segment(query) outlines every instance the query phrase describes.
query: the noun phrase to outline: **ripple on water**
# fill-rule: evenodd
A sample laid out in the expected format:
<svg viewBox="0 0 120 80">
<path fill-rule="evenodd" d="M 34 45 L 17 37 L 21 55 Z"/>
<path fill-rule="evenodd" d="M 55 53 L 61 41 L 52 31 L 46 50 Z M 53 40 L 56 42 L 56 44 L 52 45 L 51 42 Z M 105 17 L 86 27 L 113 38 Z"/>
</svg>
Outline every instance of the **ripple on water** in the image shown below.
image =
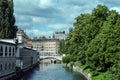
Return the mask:
<svg viewBox="0 0 120 80">
<path fill-rule="evenodd" d="M 20 80 L 86 80 L 84 76 L 77 72 L 73 72 L 70 70 L 66 68 L 59 64 L 46 64 L 48 65 L 44 64 L 40 64 L 40 66 L 31 73 L 28 75 L 27 75 Z"/>
</svg>

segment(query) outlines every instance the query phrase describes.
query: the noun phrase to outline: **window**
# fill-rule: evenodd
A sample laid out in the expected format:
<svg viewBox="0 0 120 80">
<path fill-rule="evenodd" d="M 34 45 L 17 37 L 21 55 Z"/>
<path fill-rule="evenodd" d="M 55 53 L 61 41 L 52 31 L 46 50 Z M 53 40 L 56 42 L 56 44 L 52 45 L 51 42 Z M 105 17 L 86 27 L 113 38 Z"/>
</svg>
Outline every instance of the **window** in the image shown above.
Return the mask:
<svg viewBox="0 0 120 80">
<path fill-rule="evenodd" d="M 12 67 L 14 70 L 15 65 L 16 64 L 12 63 Z"/>
<path fill-rule="evenodd" d="M 2 71 L 2 64 L 0 64 L 0 71 Z"/>
<path fill-rule="evenodd" d="M 15 49 L 13 47 L 13 57 L 15 54 Z"/>
<path fill-rule="evenodd" d="M 11 69 L 11 64 L 9 62 L 9 69 Z"/>
<path fill-rule="evenodd" d="M 5 56 L 7 56 L 7 51 L 8 53 L 7 47 L 5 47 Z"/>
<path fill-rule="evenodd" d="M 5 64 L 5 71 L 7 68 L 7 64 Z"/>
<path fill-rule="evenodd" d="M 0 56 L 3 56 L 3 47 L 1 45 L 0 50 Z"/>
<path fill-rule="evenodd" d="M 9 56 L 11 56 L 11 47 L 9 47 Z"/>
</svg>

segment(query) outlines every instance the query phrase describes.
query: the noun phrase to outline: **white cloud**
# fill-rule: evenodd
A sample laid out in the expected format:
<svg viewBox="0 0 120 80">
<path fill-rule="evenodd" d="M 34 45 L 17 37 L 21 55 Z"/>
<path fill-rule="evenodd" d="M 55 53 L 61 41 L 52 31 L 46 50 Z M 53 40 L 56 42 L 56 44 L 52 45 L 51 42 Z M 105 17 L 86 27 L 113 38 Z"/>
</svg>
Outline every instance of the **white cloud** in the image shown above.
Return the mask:
<svg viewBox="0 0 120 80">
<path fill-rule="evenodd" d="M 120 6 L 117 4 L 120 4 L 120 1 L 118 0 L 85 0 L 33 0 L 13 0 L 15 5 L 14 6 L 15 15 L 16 19 L 16 25 L 18 25 L 21 29 L 25 29 L 30 36 L 33 37 L 32 32 L 34 35 L 35 36 L 40 36 L 36 33 L 39 33 L 41 35 L 47 35 L 50 29 L 53 32 L 57 30 L 64 30 L 66 31 L 70 28 L 68 27 L 72 27 L 72 25 L 74 22 L 76 17 L 80 15 L 82 13 L 90 13 L 98 4 L 102 4 L 106 5 L 111 9 L 117 10 L 120 14 Z M 45 31 L 40 31 L 43 30 Z M 34 30 L 31 30 L 32 29 Z"/>
<path fill-rule="evenodd" d="M 120 7 L 113 7 L 109 9 L 112 10 L 116 10 L 119 14 L 120 12 Z"/>
<path fill-rule="evenodd" d="M 52 0 L 39 0 L 39 7 L 42 8 L 47 8 L 51 6 L 52 6 Z"/>
<path fill-rule="evenodd" d="M 48 26 L 48 27 L 56 30 L 60 30 L 65 29 L 71 26 L 69 25 L 71 24 L 51 24 L 49 25 Z"/>
<path fill-rule="evenodd" d="M 17 23 L 18 26 L 19 24 L 19 28 L 26 30 L 27 29 L 31 29 L 31 28 L 30 24 L 26 22 L 21 22 L 23 23 Z"/>
<path fill-rule="evenodd" d="M 37 29 L 31 29 L 29 30 L 25 30 L 25 31 L 28 35 L 29 36 L 33 37 L 31 38 L 36 37 L 40 37 L 44 35 L 44 36 L 48 37 L 52 35 L 53 33 L 53 31 L 47 31 L 49 32 L 39 30 Z"/>
<path fill-rule="evenodd" d="M 46 20 L 45 18 L 37 17 L 32 17 L 33 24 L 34 23 L 35 23 L 39 24 L 47 21 Z"/>
<path fill-rule="evenodd" d="M 112 5 L 113 4 L 120 5 L 120 0 L 100 0 L 105 3 L 103 4 L 107 4 Z"/>
</svg>

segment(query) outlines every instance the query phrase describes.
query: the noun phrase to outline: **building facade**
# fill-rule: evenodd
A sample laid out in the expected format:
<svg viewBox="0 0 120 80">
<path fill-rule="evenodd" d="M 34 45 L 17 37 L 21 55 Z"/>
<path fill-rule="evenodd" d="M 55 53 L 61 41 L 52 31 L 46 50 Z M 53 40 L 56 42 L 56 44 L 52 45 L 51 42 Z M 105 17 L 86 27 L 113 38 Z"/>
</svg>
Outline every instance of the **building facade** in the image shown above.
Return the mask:
<svg viewBox="0 0 120 80">
<path fill-rule="evenodd" d="M 30 67 L 38 63 L 39 59 L 39 52 L 38 54 L 37 50 L 34 49 L 29 47 L 23 47 L 19 46 L 19 48 L 17 52 L 16 59 L 17 57 L 16 62 L 16 66 L 20 68 L 22 70 L 29 70 L 27 69 L 32 68 Z"/>
<path fill-rule="evenodd" d="M 4 80 L 14 75 L 15 75 L 16 60 L 15 54 L 16 56 L 16 46 L 14 42 L 11 42 L 7 40 L 0 40 L 0 80 Z"/>
<path fill-rule="evenodd" d="M 33 47 L 28 47 L 27 44 L 27 37 L 26 37 L 22 34 L 23 35 L 18 35 L 17 33 L 17 38 L 15 39 L 0 39 L 0 80 L 9 80 L 9 78 L 14 77 L 15 77 L 17 73 L 16 72 L 26 71 L 32 68 L 39 63 L 39 55 L 38 51 L 32 48 Z M 19 67 L 19 71 L 17 71 L 18 69 Z M 20 33 L 22 33 L 21 31 Z"/>
<path fill-rule="evenodd" d="M 55 32 L 53 35 L 54 40 L 55 39 L 64 40 L 66 39 L 66 35 L 64 31 L 62 32 Z"/>
<path fill-rule="evenodd" d="M 17 40 L 18 38 L 18 43 L 25 43 L 26 45 L 28 37 L 24 31 L 19 29 L 16 34 Z"/>
<path fill-rule="evenodd" d="M 35 48 L 39 51 L 40 55 L 48 56 L 53 55 L 54 55 L 58 54 L 60 41 L 57 39 L 44 39 L 46 40 L 37 41 L 33 41 L 32 46 L 33 44 L 33 48 Z"/>
</svg>

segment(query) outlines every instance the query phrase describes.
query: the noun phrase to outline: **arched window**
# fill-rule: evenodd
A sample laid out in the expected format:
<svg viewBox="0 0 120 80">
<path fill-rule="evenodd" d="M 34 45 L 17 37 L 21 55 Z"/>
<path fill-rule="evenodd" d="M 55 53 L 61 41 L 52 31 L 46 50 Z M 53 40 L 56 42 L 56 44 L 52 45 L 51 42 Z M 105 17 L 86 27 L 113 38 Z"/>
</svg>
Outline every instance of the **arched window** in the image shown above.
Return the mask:
<svg viewBox="0 0 120 80">
<path fill-rule="evenodd" d="M 6 46 L 5 48 L 5 56 L 7 56 L 8 51 Z"/>
<path fill-rule="evenodd" d="M 11 69 L 11 64 L 9 62 L 9 69 Z"/>
<path fill-rule="evenodd" d="M 0 64 L 0 71 L 2 71 L 2 64 Z"/>
<path fill-rule="evenodd" d="M 9 56 L 11 56 L 11 47 L 9 47 Z"/>
<path fill-rule="evenodd" d="M 14 70 L 15 65 L 16 64 L 12 63 L 12 67 Z"/>
<path fill-rule="evenodd" d="M 7 64 L 5 64 L 5 71 L 7 68 Z"/>
<path fill-rule="evenodd" d="M 3 47 L 1 45 L 0 50 L 0 56 L 3 56 Z"/>
<path fill-rule="evenodd" d="M 13 57 L 15 54 L 15 49 L 13 47 Z"/>
</svg>

